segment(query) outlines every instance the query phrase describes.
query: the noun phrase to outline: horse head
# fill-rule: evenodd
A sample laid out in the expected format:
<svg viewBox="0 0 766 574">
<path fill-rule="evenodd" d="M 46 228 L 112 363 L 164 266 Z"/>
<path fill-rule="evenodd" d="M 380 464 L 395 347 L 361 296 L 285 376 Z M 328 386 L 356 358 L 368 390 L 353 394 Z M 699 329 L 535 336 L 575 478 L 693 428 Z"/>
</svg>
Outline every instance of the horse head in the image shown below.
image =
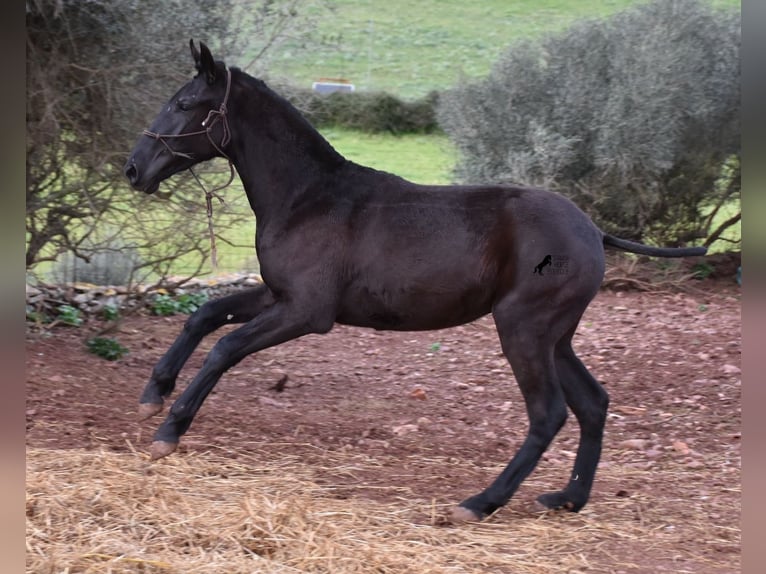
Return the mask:
<svg viewBox="0 0 766 574">
<path fill-rule="evenodd" d="M 217 156 L 227 157 L 224 149 L 230 138 L 227 116 L 227 105 L 232 75 L 223 62 L 215 61 L 208 47 L 201 41 L 199 51 L 190 39 L 190 46 L 196 69 L 198 74 L 173 95 L 154 120 L 149 129 L 144 131 L 131 153 L 125 167 L 124 172 L 132 187 L 150 194 L 156 192 L 160 183 L 174 174 Z"/>
</svg>

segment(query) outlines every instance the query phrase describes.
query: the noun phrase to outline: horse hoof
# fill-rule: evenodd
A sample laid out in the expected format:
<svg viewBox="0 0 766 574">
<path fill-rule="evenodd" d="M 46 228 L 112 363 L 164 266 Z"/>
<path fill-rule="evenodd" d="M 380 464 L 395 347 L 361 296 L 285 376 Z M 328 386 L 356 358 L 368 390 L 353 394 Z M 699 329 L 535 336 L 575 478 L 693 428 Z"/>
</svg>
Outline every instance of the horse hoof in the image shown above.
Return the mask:
<svg viewBox="0 0 766 574">
<path fill-rule="evenodd" d="M 139 420 L 142 421 L 147 419 L 157 414 L 161 411 L 163 407 L 163 403 L 140 403 L 138 408 L 138 412 Z"/>
<path fill-rule="evenodd" d="M 482 518 L 478 514 L 471 510 L 462 506 L 458 506 L 453 508 L 451 514 L 451 522 L 454 524 L 460 524 L 470 522 L 480 522 Z"/>
<path fill-rule="evenodd" d="M 543 512 L 563 511 L 576 512 L 583 506 L 582 505 L 578 506 L 561 492 L 539 495 L 533 504 L 534 511 Z"/>
<path fill-rule="evenodd" d="M 151 456 L 150 459 L 152 461 L 158 460 L 171 454 L 177 449 L 178 443 L 174 443 L 162 441 L 154 441 L 151 446 L 150 453 Z"/>
<path fill-rule="evenodd" d="M 550 513 L 555 511 L 556 509 L 545 505 L 538 499 L 530 503 L 529 507 L 529 511 L 533 513 Z"/>
</svg>

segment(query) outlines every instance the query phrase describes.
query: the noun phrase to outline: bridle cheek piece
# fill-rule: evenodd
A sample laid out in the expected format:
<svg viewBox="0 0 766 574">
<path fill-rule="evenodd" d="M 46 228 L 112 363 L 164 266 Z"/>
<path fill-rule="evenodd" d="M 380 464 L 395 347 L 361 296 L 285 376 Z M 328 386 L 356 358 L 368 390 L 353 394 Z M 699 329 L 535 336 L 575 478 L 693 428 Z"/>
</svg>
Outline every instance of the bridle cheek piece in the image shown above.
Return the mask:
<svg viewBox="0 0 766 574">
<path fill-rule="evenodd" d="M 166 140 L 183 138 L 201 135 L 206 135 L 211 144 L 217 151 L 231 163 L 229 156 L 222 150 L 230 141 L 231 135 L 228 123 L 227 112 L 227 104 L 230 92 L 231 82 L 231 70 L 227 68 L 227 80 L 226 91 L 222 102 L 218 109 L 211 109 L 201 124 L 205 129 L 193 132 L 189 132 L 180 134 L 161 134 L 147 130 L 143 130 L 142 134 L 156 140 L 160 141 L 172 155 L 189 159 L 193 159 L 192 155 L 187 153 L 177 151 L 172 149 Z M 223 133 L 220 144 L 216 144 L 211 134 L 213 127 L 218 121 L 222 121 Z"/>
</svg>

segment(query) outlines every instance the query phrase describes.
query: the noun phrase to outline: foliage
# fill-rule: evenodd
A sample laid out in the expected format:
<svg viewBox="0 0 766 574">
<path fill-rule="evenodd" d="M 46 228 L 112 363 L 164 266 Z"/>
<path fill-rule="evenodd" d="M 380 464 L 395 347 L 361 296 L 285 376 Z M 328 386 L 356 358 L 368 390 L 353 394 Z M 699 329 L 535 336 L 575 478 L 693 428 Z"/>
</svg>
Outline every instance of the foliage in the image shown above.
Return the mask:
<svg viewBox="0 0 766 574">
<path fill-rule="evenodd" d="M 692 269 L 693 277 L 700 280 L 705 279 L 711 275 L 714 271 L 714 267 L 704 261 L 695 264 Z"/>
<path fill-rule="evenodd" d="M 193 71 L 188 45 L 190 37 L 207 42 L 219 57 L 237 60 L 246 49 L 257 51 L 251 66 L 289 34 L 294 38 L 309 36 L 311 19 L 302 10 L 315 3 L 292 0 L 261 0 L 252 3 L 239 0 L 202 0 L 192 3 L 175 0 L 29 0 L 26 12 L 27 56 L 27 115 L 26 264 L 28 269 L 68 253 L 86 261 L 106 247 L 97 239 L 105 222 L 119 226 L 124 243 L 142 252 L 139 266 L 145 276 L 166 274 L 169 262 L 188 252 L 204 253 L 207 239 L 204 201 L 193 199 L 199 189 L 188 185 L 188 178 L 174 178 L 163 187 L 169 192 L 148 199 L 128 189 L 121 171 L 128 153 L 141 129 L 147 126 L 160 103 L 170 96 L 169 86 L 179 86 Z"/>
<path fill-rule="evenodd" d="M 26 321 L 39 324 L 47 324 L 52 322 L 52 318 L 44 312 L 36 309 L 31 305 L 26 305 Z"/>
<path fill-rule="evenodd" d="M 99 337 L 95 337 L 86 341 L 86 346 L 89 352 L 110 361 L 117 360 L 128 353 L 128 349 L 120 344 L 117 340 L 111 338 Z"/>
<path fill-rule="evenodd" d="M 82 325 L 83 321 L 80 310 L 71 305 L 65 304 L 57 307 L 58 314 L 56 318 L 58 321 L 66 325 L 74 326 L 78 326 Z"/>
<path fill-rule="evenodd" d="M 190 314 L 195 311 L 208 300 L 208 295 L 204 292 L 198 292 L 194 293 L 186 293 L 175 297 L 162 293 L 156 295 L 151 305 L 152 312 L 156 315 L 165 316 L 173 315 L 179 313 Z"/>
<path fill-rule="evenodd" d="M 158 294 L 154 299 L 151 306 L 152 311 L 155 315 L 164 316 L 174 315 L 177 311 L 177 306 L 172 297 L 166 294 Z"/>
<path fill-rule="evenodd" d="M 515 42 L 495 65 L 489 76 L 481 81 L 463 84 L 441 96 L 438 115 L 441 125 L 456 144 L 461 157 L 455 173 L 460 180 L 476 182 L 502 182 L 552 187 L 572 197 L 608 232 L 665 244 L 693 243 L 713 233 L 712 222 L 721 207 L 740 197 L 739 58 L 740 32 L 739 9 L 716 9 L 702 0 L 657 0 L 628 9 L 604 20 L 580 21 L 564 32 L 536 41 Z"/>
<path fill-rule="evenodd" d="M 427 134 L 440 130 L 436 117 L 437 92 L 431 92 L 427 96 L 411 101 L 407 101 L 385 92 L 339 92 L 322 95 L 309 90 L 285 87 L 280 89 L 313 125 L 320 127 L 329 127 L 349 129 L 372 133 L 411 134 L 419 133 Z"/>
<path fill-rule="evenodd" d="M 115 321 L 119 318 L 120 314 L 119 309 L 116 305 L 110 304 L 105 304 L 101 311 L 101 315 L 104 320 L 109 321 Z"/>
</svg>

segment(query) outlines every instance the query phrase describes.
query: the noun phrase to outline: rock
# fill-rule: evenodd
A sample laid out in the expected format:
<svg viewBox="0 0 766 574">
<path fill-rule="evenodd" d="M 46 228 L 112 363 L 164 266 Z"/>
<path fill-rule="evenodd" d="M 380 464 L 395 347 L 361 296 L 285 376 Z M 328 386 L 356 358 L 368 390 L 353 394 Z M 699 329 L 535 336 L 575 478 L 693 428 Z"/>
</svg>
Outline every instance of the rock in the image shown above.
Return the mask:
<svg viewBox="0 0 766 574">
<path fill-rule="evenodd" d="M 624 448 L 635 450 L 645 450 L 647 446 L 647 440 L 643 439 L 628 439 L 623 441 L 618 445 Z"/>
<path fill-rule="evenodd" d="M 417 424 L 406 424 L 392 427 L 392 433 L 398 436 L 403 436 L 414 432 L 418 432 L 419 428 Z"/>
<path fill-rule="evenodd" d="M 675 451 L 685 456 L 690 454 L 691 450 L 685 442 L 681 441 L 674 441 L 672 446 Z"/>
<path fill-rule="evenodd" d="M 262 397 L 264 396 L 258 398 L 259 402 L 262 404 L 279 408 L 286 408 L 290 406 L 288 403 L 283 402 L 272 399 L 268 397 Z"/>
</svg>

